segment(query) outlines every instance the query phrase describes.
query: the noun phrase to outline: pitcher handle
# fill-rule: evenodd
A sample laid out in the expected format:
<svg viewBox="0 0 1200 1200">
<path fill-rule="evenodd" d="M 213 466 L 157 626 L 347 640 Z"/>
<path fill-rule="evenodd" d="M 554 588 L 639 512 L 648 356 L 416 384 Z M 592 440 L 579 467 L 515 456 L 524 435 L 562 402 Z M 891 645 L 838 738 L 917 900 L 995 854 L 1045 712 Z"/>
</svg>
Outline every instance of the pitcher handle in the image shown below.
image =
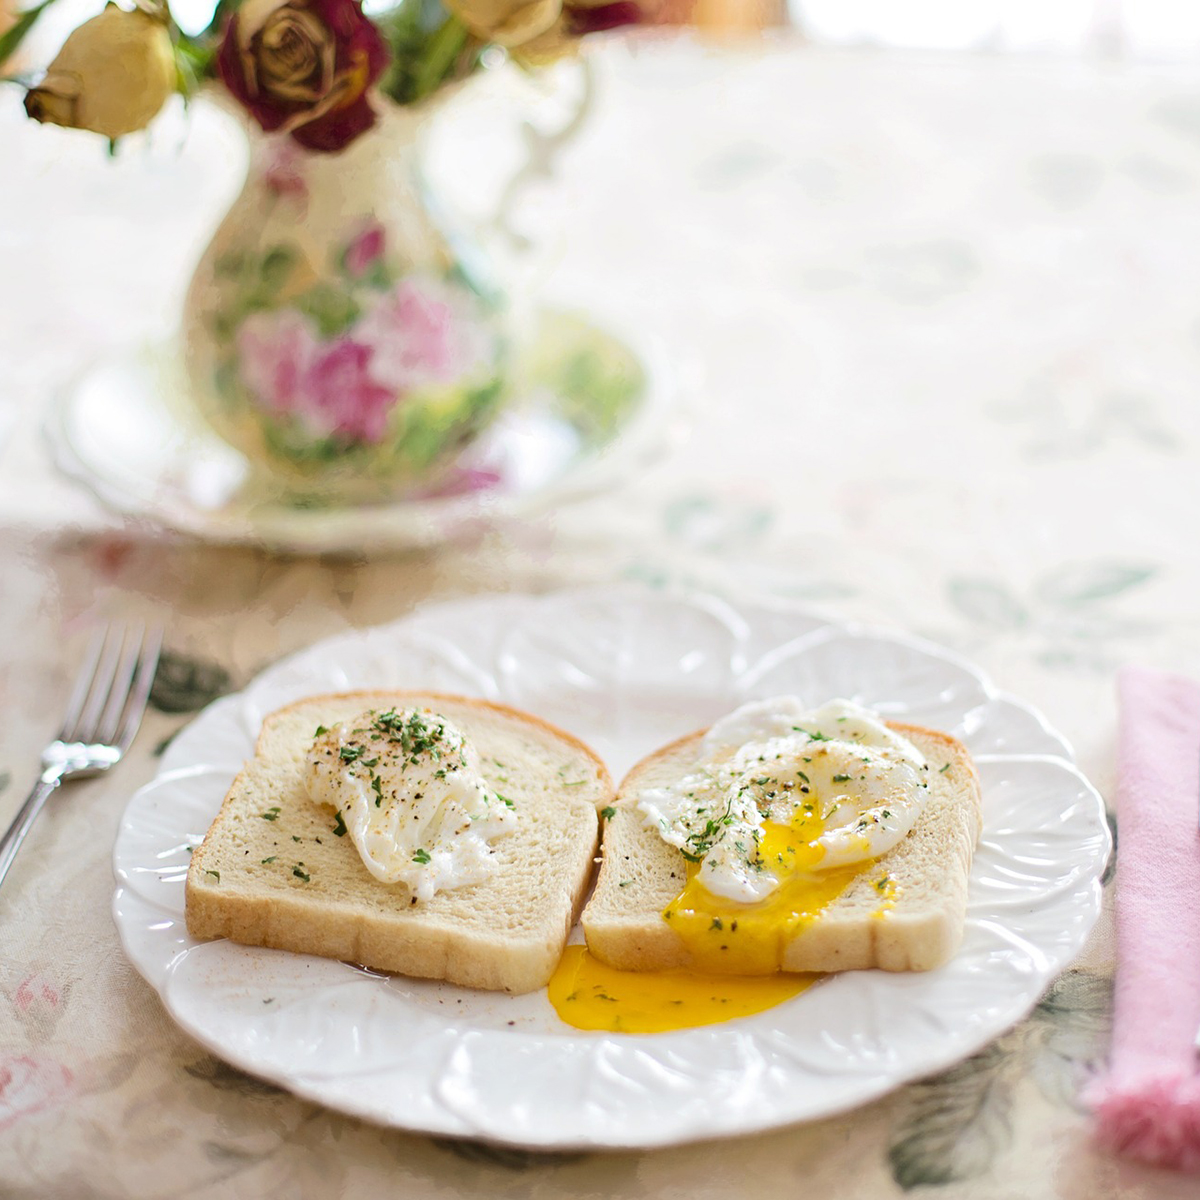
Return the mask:
<svg viewBox="0 0 1200 1200">
<path fill-rule="evenodd" d="M 531 249 L 532 241 L 513 226 L 512 217 L 521 196 L 531 185 L 553 178 L 561 152 L 577 135 L 586 122 L 594 105 L 596 86 L 594 69 L 586 56 L 581 54 L 575 61 L 578 66 L 580 85 L 579 99 L 568 119 L 557 128 L 546 132 L 528 119 L 522 120 L 521 131 L 526 159 L 501 190 L 493 217 L 484 225 L 489 231 L 505 239 L 517 251 L 523 252 Z"/>
</svg>

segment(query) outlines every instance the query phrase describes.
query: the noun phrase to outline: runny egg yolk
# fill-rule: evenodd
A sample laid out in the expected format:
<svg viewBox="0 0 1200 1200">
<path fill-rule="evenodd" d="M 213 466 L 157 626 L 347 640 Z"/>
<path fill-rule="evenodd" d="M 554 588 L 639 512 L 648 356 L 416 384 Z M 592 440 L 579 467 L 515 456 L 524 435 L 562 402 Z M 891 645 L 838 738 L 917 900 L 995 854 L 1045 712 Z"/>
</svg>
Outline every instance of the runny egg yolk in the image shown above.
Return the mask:
<svg viewBox="0 0 1200 1200">
<path fill-rule="evenodd" d="M 810 974 L 777 974 L 766 978 L 676 970 L 636 972 L 614 969 L 597 960 L 583 945 L 568 946 L 548 986 L 548 997 L 562 1021 L 578 1029 L 624 1033 L 659 1033 L 707 1025 L 764 1011 L 802 992 L 821 977 Z"/>
<path fill-rule="evenodd" d="M 820 870 L 823 848 L 815 843 L 825 830 L 825 823 L 818 814 L 798 810 L 790 823 L 765 822 L 757 855 L 763 869 L 778 881 L 771 893 L 755 903 L 742 904 L 711 892 L 703 883 L 703 863 L 688 863 L 688 883 L 662 912 L 686 946 L 694 964 L 701 970 L 747 976 L 768 975 L 782 970 L 784 948 L 858 877 L 874 865 L 873 858 Z"/>
<path fill-rule="evenodd" d="M 548 988 L 548 997 L 562 1021 L 579 1029 L 627 1033 L 656 1033 L 695 1027 L 759 1013 L 799 994 L 821 978 L 818 974 L 781 971 L 783 949 L 860 875 L 877 868 L 873 859 L 822 871 L 817 869 L 824 850 L 814 843 L 825 829 L 820 816 L 799 812 L 790 824 L 766 822 L 759 850 L 765 868 L 777 877 L 778 885 L 765 899 L 745 905 L 714 894 L 703 885 L 701 864 L 689 863 L 687 884 L 662 912 L 685 944 L 693 962 L 691 970 L 621 971 L 603 964 L 580 945 L 568 947 Z M 881 919 L 894 905 L 898 885 L 887 873 L 877 871 L 872 883 L 879 905 L 873 915 Z"/>
</svg>

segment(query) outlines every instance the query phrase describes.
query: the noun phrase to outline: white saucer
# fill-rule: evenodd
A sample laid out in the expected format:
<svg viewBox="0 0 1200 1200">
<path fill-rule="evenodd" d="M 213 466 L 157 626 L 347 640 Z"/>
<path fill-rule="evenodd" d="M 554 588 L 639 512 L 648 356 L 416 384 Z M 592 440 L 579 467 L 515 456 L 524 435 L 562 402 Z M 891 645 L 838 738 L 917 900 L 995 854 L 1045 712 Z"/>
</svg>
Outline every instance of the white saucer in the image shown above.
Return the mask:
<svg viewBox="0 0 1200 1200">
<path fill-rule="evenodd" d="M 185 412 L 187 384 L 176 345 L 140 347 L 95 363 L 58 396 L 43 429 L 56 466 L 112 511 L 218 543 L 254 543 L 284 552 L 362 554 L 404 550 L 446 542 L 478 529 L 481 523 L 522 517 L 608 489 L 657 456 L 682 430 L 674 380 L 658 347 L 616 336 L 581 317 L 543 311 L 521 353 L 534 366 L 523 374 L 533 381 L 483 437 L 461 456 L 457 479 L 438 493 L 371 505 L 332 507 L 284 496 L 243 457 Z"/>
</svg>

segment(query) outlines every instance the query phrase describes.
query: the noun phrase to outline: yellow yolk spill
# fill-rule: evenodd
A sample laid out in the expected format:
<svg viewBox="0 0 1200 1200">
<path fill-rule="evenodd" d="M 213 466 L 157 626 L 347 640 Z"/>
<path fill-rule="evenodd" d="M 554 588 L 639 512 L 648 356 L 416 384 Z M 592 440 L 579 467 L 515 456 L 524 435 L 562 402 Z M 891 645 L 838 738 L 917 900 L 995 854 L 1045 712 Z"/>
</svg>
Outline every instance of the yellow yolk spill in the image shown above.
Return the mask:
<svg viewBox="0 0 1200 1200">
<path fill-rule="evenodd" d="M 759 853 L 765 868 L 779 880 L 778 886 L 761 902 L 744 904 L 711 893 L 701 882 L 702 864 L 688 863 L 688 883 L 662 914 L 687 946 L 696 969 L 633 972 L 607 967 L 581 946 L 569 946 L 548 986 L 548 998 L 562 1020 L 575 1028 L 626 1033 L 654 1033 L 702 1026 L 764 1011 L 802 992 L 822 976 L 781 971 L 784 948 L 857 878 L 876 864 L 872 859 L 824 871 L 816 870 L 824 849 L 813 844 L 825 829 L 820 816 L 799 812 L 790 824 L 765 823 Z M 873 883 L 882 903 L 872 915 L 881 920 L 894 905 L 898 889 L 890 875 L 884 873 Z"/>
<path fill-rule="evenodd" d="M 635 972 L 610 968 L 592 956 L 583 945 L 568 946 L 548 986 L 548 998 L 562 1021 L 578 1029 L 625 1033 L 658 1033 L 712 1024 L 764 1011 L 805 990 L 820 977 L 812 974 L 778 974 L 767 978 L 706 974 L 683 970 Z"/>
<path fill-rule="evenodd" d="M 663 916 L 686 945 L 693 961 L 701 970 L 742 975 L 767 975 L 780 971 L 785 947 L 860 875 L 874 864 L 872 858 L 824 871 L 816 869 L 824 852 L 815 842 L 825 830 L 820 816 L 799 811 L 790 824 L 766 822 L 758 851 L 765 870 L 778 878 L 778 885 L 764 900 L 746 905 L 711 893 L 702 882 L 703 865 L 689 863 L 688 881 L 681 893 L 663 910 Z"/>
</svg>

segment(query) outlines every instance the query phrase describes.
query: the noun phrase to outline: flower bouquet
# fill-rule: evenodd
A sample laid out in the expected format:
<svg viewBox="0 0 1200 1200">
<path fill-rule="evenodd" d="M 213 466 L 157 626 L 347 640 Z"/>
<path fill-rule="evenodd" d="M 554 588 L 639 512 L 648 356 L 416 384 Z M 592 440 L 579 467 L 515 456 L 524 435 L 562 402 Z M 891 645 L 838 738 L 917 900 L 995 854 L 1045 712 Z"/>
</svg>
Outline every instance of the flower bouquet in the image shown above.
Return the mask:
<svg viewBox="0 0 1200 1200">
<path fill-rule="evenodd" d="M 383 500 L 440 487 L 462 452 L 502 411 L 513 370 L 514 344 L 503 294 L 473 248 L 450 236 L 435 216 L 418 171 L 418 136 L 434 98 L 499 60 L 531 69 L 573 53 L 582 36 L 638 22 L 643 11 L 631 0 L 404 0 L 366 16 L 358 0 L 219 0 L 207 27 L 197 33 L 181 30 L 165 3 L 143 0 L 132 10 L 111 4 L 71 33 L 41 79 L 27 85 L 25 108 L 35 120 L 92 131 L 115 142 L 147 125 L 174 91 L 189 95 L 207 80 L 233 98 L 256 130 L 247 182 L 199 265 L 187 298 L 183 329 L 193 405 L 219 435 L 305 503 Z M 51 0 L 41 0 L 0 37 L 0 65 L 9 58 Z"/>
</svg>

